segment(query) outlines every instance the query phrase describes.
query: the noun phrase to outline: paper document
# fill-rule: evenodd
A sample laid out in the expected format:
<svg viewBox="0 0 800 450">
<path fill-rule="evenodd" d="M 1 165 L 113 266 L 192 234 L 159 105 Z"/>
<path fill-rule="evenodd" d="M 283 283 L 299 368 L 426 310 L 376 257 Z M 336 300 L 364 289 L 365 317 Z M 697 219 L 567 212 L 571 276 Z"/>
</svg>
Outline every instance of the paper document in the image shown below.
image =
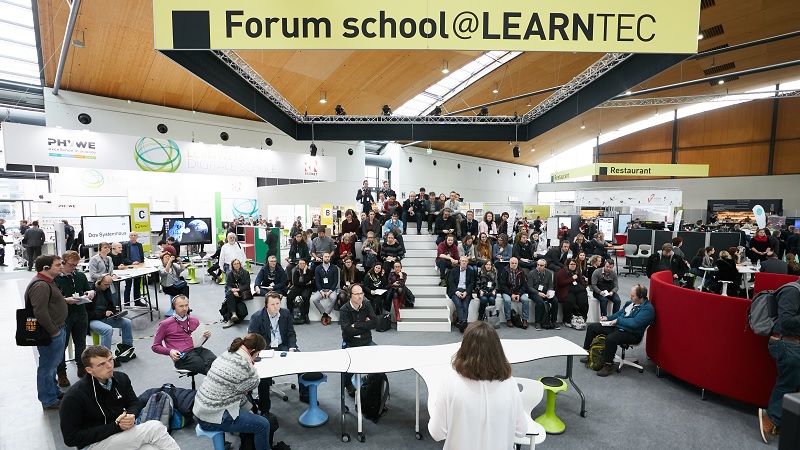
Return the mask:
<svg viewBox="0 0 800 450">
<path fill-rule="evenodd" d="M 81 296 L 76 304 L 77 305 L 87 304 L 92 303 L 92 300 L 90 299 L 86 296 Z"/>
<path fill-rule="evenodd" d="M 601 326 L 612 326 L 611 323 L 611 321 L 600 321 Z"/>
<path fill-rule="evenodd" d="M 553 290 L 548 290 L 546 296 L 547 294 L 547 298 L 553 298 L 555 295 L 555 291 Z"/>
<path fill-rule="evenodd" d="M 376 295 L 382 295 L 388 291 L 385 289 L 375 289 Z"/>
<path fill-rule="evenodd" d="M 260 357 L 263 358 L 272 358 L 274 355 L 274 350 L 272 349 L 263 349 L 259 354 Z"/>
<path fill-rule="evenodd" d="M 203 335 L 207 330 L 206 326 L 201 324 L 196 330 L 192 331 L 191 335 L 193 342 L 193 346 L 196 348 L 202 347 L 207 340 Z"/>
</svg>

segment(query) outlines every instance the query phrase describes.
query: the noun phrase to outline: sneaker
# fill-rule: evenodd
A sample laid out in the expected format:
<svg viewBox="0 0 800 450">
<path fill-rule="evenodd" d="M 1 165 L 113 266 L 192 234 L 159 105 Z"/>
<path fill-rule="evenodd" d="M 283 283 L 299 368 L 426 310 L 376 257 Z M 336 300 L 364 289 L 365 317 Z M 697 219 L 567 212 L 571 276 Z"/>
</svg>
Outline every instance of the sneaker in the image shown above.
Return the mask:
<svg viewBox="0 0 800 450">
<path fill-rule="evenodd" d="M 768 416 L 766 411 L 760 407 L 758 410 L 759 427 L 762 440 L 764 443 L 769 444 L 771 439 L 771 435 L 775 432 L 776 428 L 774 424 Z"/>
<path fill-rule="evenodd" d="M 231 316 L 230 321 L 237 322 L 239 321 L 238 315 L 235 313 L 234 312 Z"/>
<path fill-rule="evenodd" d="M 564 322 L 564 327 L 570 328 L 574 328 L 573 324 L 571 323 Z M 556 329 L 560 329 L 561 328 L 557 326 Z"/>
<path fill-rule="evenodd" d="M 446 281 L 445 279 L 441 279 L 440 283 L 439 281 L 439 286 L 442 287 L 446 287 L 447 282 Z"/>
<path fill-rule="evenodd" d="M 597 372 L 597 375 L 601 377 L 606 377 L 610 375 L 613 371 L 613 365 L 610 363 L 605 363 L 601 369 Z"/>
<path fill-rule="evenodd" d="M 509 328 L 513 328 L 514 326 L 512 321 L 510 320 L 509 319 L 506 323 Z"/>
<path fill-rule="evenodd" d="M 524 320 L 523 318 L 522 323 L 522 327 L 523 329 L 527 329 L 528 327 L 528 320 Z"/>
<path fill-rule="evenodd" d="M 147 307 L 147 305 L 144 301 L 140 300 L 136 300 L 134 303 L 134 306 L 137 307 Z"/>
<path fill-rule="evenodd" d="M 60 401 L 56 401 L 56 402 L 48 406 L 43 406 L 43 410 L 59 410 L 60 406 Z"/>
<path fill-rule="evenodd" d="M 555 322 L 554 325 L 553 324 L 555 330 L 559 330 L 563 329 L 561 327 L 561 323 L 557 322 Z"/>
<path fill-rule="evenodd" d="M 589 356 L 584 356 L 586 357 L 582 357 L 579 361 L 583 364 L 588 364 L 589 362 Z"/>
<path fill-rule="evenodd" d="M 67 374 L 58 374 L 57 376 L 58 382 L 58 386 L 61 387 L 69 387 L 71 383 L 70 382 L 66 375 Z"/>
<path fill-rule="evenodd" d="M 534 323 L 534 327 L 536 331 L 541 331 L 542 329 L 541 325 L 538 323 Z"/>
<path fill-rule="evenodd" d="M 229 320 L 224 324 L 223 325 L 223 329 L 229 328 L 235 325 L 235 323 L 232 319 L 230 320 Z"/>
</svg>

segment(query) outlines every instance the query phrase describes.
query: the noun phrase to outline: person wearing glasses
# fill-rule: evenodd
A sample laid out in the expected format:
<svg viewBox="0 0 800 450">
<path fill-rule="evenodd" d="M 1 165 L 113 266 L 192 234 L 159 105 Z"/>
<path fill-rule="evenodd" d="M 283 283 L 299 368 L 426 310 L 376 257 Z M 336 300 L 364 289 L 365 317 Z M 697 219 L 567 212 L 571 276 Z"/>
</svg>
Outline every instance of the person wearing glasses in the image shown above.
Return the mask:
<svg viewBox="0 0 800 450">
<path fill-rule="evenodd" d="M 113 329 L 122 329 L 122 344 L 117 345 L 117 357 L 124 352 L 126 357 L 135 353 L 133 350 L 132 323 L 130 319 L 123 317 L 127 311 L 121 311 L 114 301 L 111 289 L 113 282 L 111 275 L 102 274 L 94 284 L 95 295 L 91 303 L 86 305 L 90 321 L 89 326 L 91 331 L 100 335 L 101 346 L 110 349 L 112 345 Z M 115 360 L 115 367 L 119 367 L 121 362 L 127 358 L 123 357 Z"/>
<path fill-rule="evenodd" d="M 130 448 L 155 448 L 161 450 L 180 450 L 179 446 L 169 434 L 165 426 L 159 420 L 150 420 L 137 425 L 136 417 L 144 406 L 137 398 L 128 375 L 121 372 L 114 372 L 114 359 L 109 349 L 103 346 L 93 345 L 85 348 L 80 357 L 88 375 L 84 377 L 68 390 L 64 396 L 60 411 L 60 426 L 64 442 L 67 446 L 81 449 L 88 448 L 95 450 Z"/>
<path fill-rule="evenodd" d="M 78 252 L 70 250 L 64 253 L 62 260 L 61 273 L 53 279 L 66 300 L 68 311 L 66 321 L 66 333 L 72 337 L 76 355 L 80 355 L 86 347 L 86 337 L 89 321 L 85 304 L 78 304 L 83 295 L 90 300 L 93 299 L 95 293 L 83 272 L 75 270 L 81 259 Z M 70 382 L 66 373 L 66 361 L 62 353 L 62 362 L 58 365 L 57 374 L 59 387 L 70 387 Z M 83 378 L 86 373 L 80 358 L 76 358 L 77 374 L 78 378 Z"/>
</svg>

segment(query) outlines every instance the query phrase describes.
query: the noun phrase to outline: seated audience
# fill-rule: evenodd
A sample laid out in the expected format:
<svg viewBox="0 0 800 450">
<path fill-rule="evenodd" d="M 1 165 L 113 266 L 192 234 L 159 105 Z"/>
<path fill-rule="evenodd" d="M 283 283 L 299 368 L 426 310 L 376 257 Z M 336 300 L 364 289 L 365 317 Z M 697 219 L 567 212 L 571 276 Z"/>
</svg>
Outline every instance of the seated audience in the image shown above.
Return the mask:
<svg viewBox="0 0 800 450">
<path fill-rule="evenodd" d="M 368 234 L 370 232 L 372 232 L 374 236 L 382 236 L 382 226 L 380 220 L 376 216 L 376 211 L 369 211 L 366 219 L 361 222 L 361 230 L 362 242 L 367 240 Z"/>
<path fill-rule="evenodd" d="M 595 271 L 600 268 L 603 264 L 603 258 L 598 255 L 591 255 L 588 260 L 585 270 L 585 275 L 587 279 L 591 282 L 592 277 Z"/>
<path fill-rule="evenodd" d="M 459 248 L 458 248 L 460 256 L 467 256 L 470 266 L 475 266 L 479 265 L 479 263 L 475 253 L 476 249 L 474 242 L 476 235 L 472 234 L 467 234 L 459 244 Z"/>
<path fill-rule="evenodd" d="M 396 214 L 399 216 L 402 211 L 402 205 L 396 200 L 396 196 L 393 191 L 388 195 L 388 200 L 384 203 L 382 212 L 384 216 L 391 218 Z M 402 228 L 402 222 L 401 224 Z"/>
<path fill-rule="evenodd" d="M 589 350 L 593 339 L 599 335 L 606 335 L 605 346 L 601 356 L 602 366 L 598 369 L 598 376 L 609 376 L 613 371 L 613 362 L 618 346 L 625 344 L 634 345 L 640 343 L 648 326 L 654 322 L 656 312 L 647 297 L 647 287 L 636 285 L 630 289 L 630 300 L 626 302 L 623 308 L 609 316 L 601 316 L 600 321 L 610 321 L 610 326 L 604 326 L 599 323 L 592 323 L 587 328 L 583 348 Z M 588 356 L 580 359 L 582 363 L 587 364 L 589 360 Z"/>
<path fill-rule="evenodd" d="M 544 257 L 548 250 L 547 240 L 545 236 L 539 233 L 540 232 L 533 231 L 529 239 L 531 243 L 534 248 L 534 256 L 537 260 Z"/>
<path fill-rule="evenodd" d="M 498 274 L 492 263 L 491 259 L 486 259 L 481 266 L 476 282 L 475 292 L 477 292 L 480 303 L 479 304 L 478 320 L 485 320 L 485 310 L 488 305 L 495 306 L 498 283 Z"/>
<path fill-rule="evenodd" d="M 323 260 L 323 254 L 328 253 L 331 261 L 335 262 L 337 250 L 336 245 L 332 238 L 326 235 L 326 226 L 320 224 L 317 230 L 318 236 L 313 239 L 310 249 L 311 259 L 312 264 L 311 266 L 312 270 L 315 270 L 317 266 L 321 264 Z"/>
<path fill-rule="evenodd" d="M 356 218 L 355 213 L 352 209 L 347 209 L 345 212 L 345 219 L 342 221 L 340 229 L 340 237 L 349 234 L 358 235 L 361 231 L 361 226 L 360 221 Z"/>
<path fill-rule="evenodd" d="M 409 198 L 405 200 L 402 206 L 402 212 L 403 234 L 407 234 L 407 227 L 409 223 L 416 223 L 417 227 L 417 234 L 420 234 L 421 230 L 422 221 L 424 217 L 424 208 L 422 199 L 417 197 L 416 192 L 412 191 L 409 194 Z"/>
<path fill-rule="evenodd" d="M 173 298 L 171 305 L 174 311 L 173 315 L 159 323 L 151 348 L 153 352 L 170 356 L 176 369 L 187 370 L 192 373 L 207 374 L 210 367 L 216 357 L 214 353 L 203 346 L 195 347 L 193 334 L 199 329 L 203 332 L 202 336 L 205 341 L 211 337 L 211 331 L 204 328 L 198 319 L 190 316 L 189 299 L 182 295 L 178 295 Z"/>
<path fill-rule="evenodd" d="M 138 399 L 127 374 L 120 372 L 114 372 L 114 358 L 108 348 L 96 345 L 85 348 L 80 357 L 88 375 L 84 377 L 65 393 L 60 408 L 60 426 L 64 442 L 67 446 L 82 449 L 132 449 L 145 448 L 163 450 L 180 450 L 179 446 L 168 433 L 167 429 L 159 420 L 152 420 L 136 425 L 136 418 L 144 406 Z"/>
<path fill-rule="evenodd" d="M 577 255 L 581 250 L 588 254 L 594 254 L 594 249 L 595 247 L 592 242 L 587 241 L 585 237 L 582 233 L 578 233 L 573 240 L 573 242 L 570 246 L 570 251 L 571 249 L 573 255 Z"/>
<path fill-rule="evenodd" d="M 348 233 L 341 236 L 341 240 L 338 247 L 338 259 L 340 267 L 345 258 L 355 259 L 355 248 L 354 243 L 356 239 L 356 235 L 353 233 Z"/>
<path fill-rule="evenodd" d="M 179 260 L 174 256 L 168 252 L 162 252 L 161 257 L 162 264 L 159 267 L 160 284 L 164 293 L 168 295 L 173 296 L 181 294 L 188 297 L 189 293 L 189 287 L 187 283 L 181 275 L 185 270 Z"/>
<path fill-rule="evenodd" d="M 767 253 L 767 259 L 762 262 L 761 265 L 760 271 L 763 272 L 788 275 L 788 264 L 778 258 L 778 255 L 774 252 L 771 251 Z"/>
<path fill-rule="evenodd" d="M 277 262 L 277 258 L 273 255 L 268 258 L 267 264 L 260 269 L 255 279 L 253 291 L 253 295 L 261 295 L 265 296 L 270 292 L 276 292 L 284 297 L 287 293 L 288 276 L 287 273 Z M 248 286 L 249 288 L 249 273 L 247 277 Z"/>
<path fill-rule="evenodd" d="M 608 302 L 611 301 L 613 305 L 612 313 L 616 313 L 620 309 L 621 301 L 617 292 L 619 289 L 618 277 L 614 269 L 614 259 L 607 259 L 603 268 L 599 270 L 595 270 L 591 279 L 591 288 L 593 292 L 593 296 L 599 301 L 600 307 L 600 315 L 607 315 L 607 310 Z"/>
<path fill-rule="evenodd" d="M 529 269 L 533 268 L 535 263 L 534 250 L 532 243 L 528 240 L 528 236 L 526 232 L 519 233 L 519 241 L 513 245 L 512 255 L 519 259 L 519 267 L 525 269 Z"/>
<path fill-rule="evenodd" d="M 298 264 L 299 260 L 304 260 L 307 264 L 311 262 L 311 257 L 308 246 L 304 239 L 304 231 L 299 231 L 293 235 L 289 250 L 288 255 L 285 259 L 288 263 L 285 271 L 288 278 L 294 269 Z"/>
<path fill-rule="evenodd" d="M 502 212 L 499 219 L 497 222 L 497 231 L 498 235 L 503 234 L 509 235 L 509 229 L 508 222 L 509 214 L 506 212 Z"/>
<path fill-rule="evenodd" d="M 446 286 L 447 282 L 447 277 L 448 271 L 457 265 L 459 256 L 458 248 L 455 242 L 455 236 L 452 234 L 448 234 L 444 240 L 438 244 L 437 250 L 436 265 L 439 270 L 440 282 L 439 286 Z"/>
<path fill-rule="evenodd" d="M 107 274 L 113 276 L 114 266 L 112 259 L 109 255 L 111 248 L 110 243 L 103 242 L 98 245 L 98 253 L 91 257 L 89 261 L 89 280 L 93 283 L 97 281 L 102 276 Z"/>
<path fill-rule="evenodd" d="M 557 324 L 557 319 L 559 308 L 559 303 L 554 294 L 555 290 L 555 276 L 552 271 L 546 268 L 546 262 L 543 258 L 536 261 L 535 270 L 531 270 L 527 277 L 527 289 L 530 299 L 534 302 L 535 312 L 535 321 L 534 326 L 535 330 L 541 331 L 545 313 L 545 303 L 549 304 L 549 313 L 548 320 L 554 329 L 559 330 L 562 328 Z"/>
<path fill-rule="evenodd" d="M 226 352 L 216 358 L 195 397 L 193 411 L 202 429 L 210 431 L 221 431 L 241 434 L 243 440 L 253 440 L 255 450 L 270 450 L 270 425 L 267 418 L 250 412 L 245 395 L 255 389 L 261 381 L 254 360 L 266 346 L 265 340 L 260 334 L 250 333 L 243 338 L 235 338 Z"/>
<path fill-rule="evenodd" d="M 496 238 L 497 234 L 497 225 L 494 220 L 494 214 L 490 211 L 486 211 L 484 215 L 483 221 L 478 224 L 478 233 L 485 233 L 491 238 Z"/>
<path fill-rule="evenodd" d="M 492 261 L 492 244 L 486 232 L 480 232 L 479 236 L 478 241 L 475 245 L 475 255 L 478 261 L 478 264 L 482 266 L 486 261 Z"/>
<path fill-rule="evenodd" d="M 462 255 L 459 259 L 458 267 L 451 270 L 447 290 L 447 294 L 456 306 L 457 320 L 456 326 L 462 334 L 467 326 L 469 304 L 472 298 L 476 283 L 475 271 L 471 270 L 468 266 L 469 258 Z"/>
<path fill-rule="evenodd" d="M 569 241 L 563 240 L 560 245 L 560 247 L 555 247 L 548 250 L 544 257 L 547 262 L 547 268 L 556 274 L 565 267 L 567 260 L 572 258 L 573 253 L 571 251 Z"/>
<path fill-rule="evenodd" d="M 718 269 L 714 276 L 715 280 L 714 291 L 719 294 L 721 294 L 723 289 L 723 285 L 722 281 L 729 281 L 727 292 L 729 296 L 739 296 L 742 280 L 742 276 L 738 271 L 736 262 L 733 259 L 729 252 L 721 250 L 719 259 L 715 261 L 715 264 Z"/>
<path fill-rule="evenodd" d="M 462 224 L 465 219 L 464 215 L 460 208 L 461 208 L 461 204 L 459 199 L 459 195 L 454 191 L 451 191 L 449 198 L 445 203 L 445 208 L 450 210 L 450 215 L 455 221 L 455 233 L 456 239 L 460 239 L 463 237 L 462 228 L 461 229 Z"/>
<path fill-rule="evenodd" d="M 253 298 L 250 283 L 250 273 L 244 269 L 241 263 L 238 259 L 234 259 L 231 264 L 231 268 L 226 277 L 226 291 L 225 300 L 230 314 L 230 318 L 223 326 L 223 328 L 228 328 L 243 320 L 245 317 L 238 317 L 236 304 Z M 275 261 L 275 256 L 271 256 L 270 259 Z M 284 275 L 284 287 L 285 285 L 285 273 Z"/>
<path fill-rule="evenodd" d="M 708 246 L 710 247 L 700 248 L 697 253 L 692 259 L 690 263 L 690 268 L 689 272 L 701 279 L 705 278 L 704 286 L 701 287 L 708 289 L 713 283 L 713 276 L 708 276 L 705 271 L 701 270 L 700 267 L 709 268 L 715 267 L 713 256 L 715 252 L 714 247 Z"/>
<path fill-rule="evenodd" d="M 362 283 L 364 276 L 364 272 L 357 268 L 355 263 L 352 258 L 348 257 L 344 260 L 342 267 L 340 269 L 340 288 L 337 303 L 334 309 L 339 310 L 340 306 L 349 301 L 349 287 L 354 284 L 358 283 Z"/>
<path fill-rule="evenodd" d="M 509 260 L 512 256 L 513 249 L 512 245 L 508 241 L 508 235 L 501 233 L 497 237 L 497 242 L 492 247 L 492 259 L 500 275 L 508 268 Z"/>
<path fill-rule="evenodd" d="M 396 322 L 401 322 L 400 309 L 402 309 L 404 305 L 406 297 L 406 290 L 407 274 L 402 271 L 402 263 L 399 261 L 394 261 L 392 268 L 392 272 L 388 274 L 388 287 L 387 298 L 390 299 L 395 310 L 395 316 Z"/>
<path fill-rule="evenodd" d="M 382 262 L 384 267 L 384 271 L 388 273 L 393 268 L 394 262 L 402 260 L 405 254 L 405 250 L 401 242 L 397 241 L 394 231 L 386 234 L 384 242 L 380 247 L 379 258 Z"/>
<path fill-rule="evenodd" d="M 653 273 L 665 270 L 671 271 L 673 275 L 673 281 L 675 285 L 683 285 L 683 279 L 686 269 L 686 265 L 683 259 L 675 254 L 671 243 L 664 243 L 661 252 L 654 252 L 648 259 L 646 269 L 647 276 L 651 277 Z"/>
<path fill-rule="evenodd" d="M 382 230 L 384 241 L 386 240 L 386 235 L 390 232 L 394 234 L 395 239 L 402 245 L 402 236 L 403 222 L 398 219 L 398 212 L 394 212 L 390 217 L 392 217 L 386 221 Z"/>
<path fill-rule="evenodd" d="M 456 219 L 451 216 L 451 210 L 447 208 L 442 209 L 440 216 L 436 220 L 434 224 L 434 233 L 438 236 L 435 243 L 438 245 L 445 240 L 447 236 L 452 234 L 455 239 L 456 225 Z"/>
<path fill-rule="evenodd" d="M 374 231 L 369 231 L 366 236 L 366 239 L 363 243 L 361 248 L 362 258 L 362 266 L 366 268 L 370 268 L 379 262 L 380 245 L 376 239 Z"/>
<path fill-rule="evenodd" d="M 499 283 L 499 288 L 504 304 L 504 310 L 506 321 L 508 327 L 515 326 L 511 320 L 511 302 L 522 302 L 522 314 L 521 314 L 523 329 L 527 329 L 530 311 L 530 300 L 527 293 L 527 277 L 524 271 L 519 269 L 517 258 L 511 257 L 508 264 L 508 269 L 503 272 L 498 271 Z"/>
<path fill-rule="evenodd" d="M 300 307 L 304 324 L 310 323 L 308 316 L 310 305 L 310 299 L 315 287 L 315 279 L 314 274 L 310 269 L 307 262 L 302 259 L 298 261 L 298 265 L 292 273 L 292 287 L 287 296 L 287 306 L 290 312 L 294 315 L 294 308 Z"/>
<path fill-rule="evenodd" d="M 321 315 L 321 323 L 326 326 L 331 322 L 330 314 L 336 303 L 338 297 L 340 272 L 338 268 L 335 264 L 331 264 L 331 253 L 324 253 L 322 256 L 322 263 L 316 267 L 314 271 L 315 283 L 315 292 L 311 295 L 311 300 Z"/>
<path fill-rule="evenodd" d="M 389 284 L 388 279 L 383 270 L 383 266 L 379 263 L 375 263 L 364 278 L 363 291 L 365 296 L 372 306 L 374 311 L 381 314 L 385 311 L 388 312 L 391 308 L 391 303 L 389 300 Z M 383 290 L 383 293 L 379 293 L 378 290 Z"/>
<path fill-rule="evenodd" d="M 587 252 L 587 254 L 593 254 L 601 256 L 605 260 L 609 258 L 609 256 L 606 247 L 608 245 L 602 232 L 599 232 L 594 235 L 594 239 L 589 242 L 592 247 L 591 252 Z"/>
<path fill-rule="evenodd" d="M 464 236 L 471 235 L 474 237 L 478 236 L 478 221 L 475 220 L 474 215 L 474 211 L 468 210 L 466 213 L 466 218 L 462 225 L 463 232 Z"/>
<path fill-rule="evenodd" d="M 586 320 L 588 313 L 588 298 L 585 279 L 582 273 L 578 268 L 575 259 L 569 259 L 566 266 L 559 271 L 556 275 L 556 296 L 562 305 L 562 314 L 565 327 L 581 330 L 586 327 Z"/>
</svg>

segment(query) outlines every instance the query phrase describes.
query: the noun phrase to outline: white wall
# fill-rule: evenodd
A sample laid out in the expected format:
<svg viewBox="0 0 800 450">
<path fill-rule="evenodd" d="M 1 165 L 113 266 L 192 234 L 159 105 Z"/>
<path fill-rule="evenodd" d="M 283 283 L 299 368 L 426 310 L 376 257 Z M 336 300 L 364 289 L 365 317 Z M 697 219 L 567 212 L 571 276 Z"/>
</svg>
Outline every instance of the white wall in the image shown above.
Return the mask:
<svg viewBox="0 0 800 450">
<path fill-rule="evenodd" d="M 631 181 L 542 183 L 537 186 L 538 191 L 558 191 L 594 188 L 611 188 L 615 189 L 641 187 L 661 187 L 678 188 L 683 191 L 683 209 L 698 209 L 707 210 L 707 200 L 724 199 L 783 199 L 784 215 L 789 216 L 800 216 L 800 198 L 797 194 L 800 187 L 800 175 L 782 175 L 776 176 L 729 177 L 665 180 L 641 180 Z"/>
<path fill-rule="evenodd" d="M 468 202 L 494 202 L 507 203 L 509 196 L 515 196 L 524 204 L 536 204 L 535 190 L 539 175 L 534 167 L 477 158 L 434 150 L 429 156 L 426 149 L 414 147 L 401 148 L 396 144 L 389 144 L 397 147 L 398 156 L 392 167 L 393 187 L 400 197 L 406 197 L 411 190 L 415 191 L 424 186 L 428 192 L 445 193 L 455 190 Z M 432 165 L 435 159 L 437 166 Z M 412 157 L 412 163 L 407 160 Z"/>
</svg>

